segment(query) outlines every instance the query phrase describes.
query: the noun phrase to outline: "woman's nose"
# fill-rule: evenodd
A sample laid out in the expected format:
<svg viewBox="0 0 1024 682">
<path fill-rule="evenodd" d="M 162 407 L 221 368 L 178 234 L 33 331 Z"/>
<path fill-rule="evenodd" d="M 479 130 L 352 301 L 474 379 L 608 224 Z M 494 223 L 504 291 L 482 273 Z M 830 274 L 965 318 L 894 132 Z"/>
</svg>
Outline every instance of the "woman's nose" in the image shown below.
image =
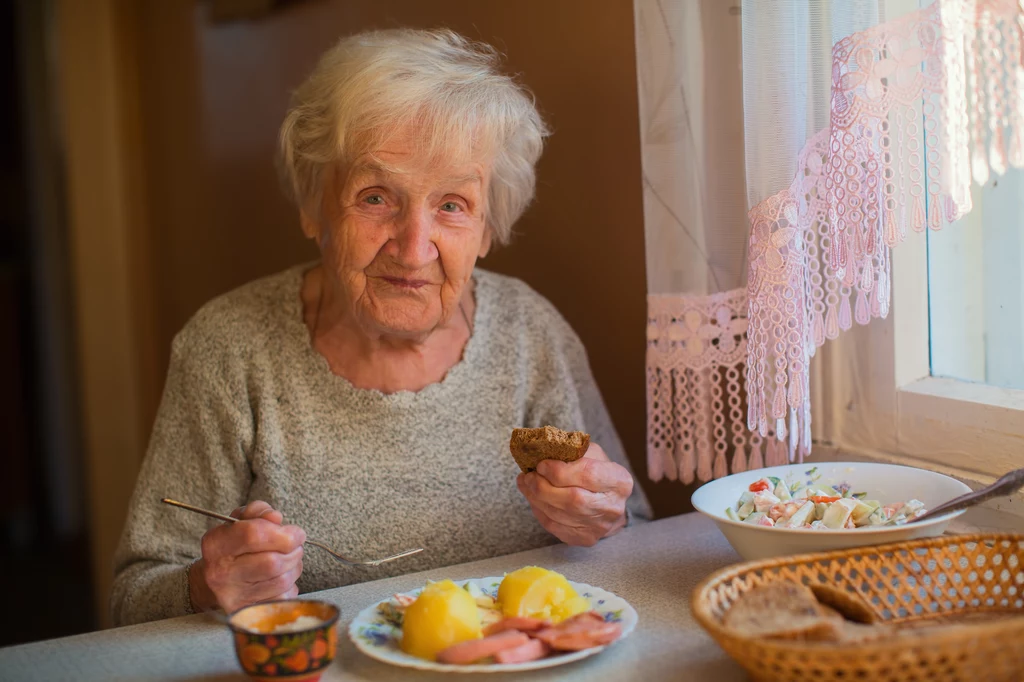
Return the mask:
<svg viewBox="0 0 1024 682">
<path fill-rule="evenodd" d="M 392 239 L 393 249 L 392 257 L 401 265 L 411 270 L 420 269 L 437 259 L 438 253 L 436 245 L 432 239 L 433 216 L 429 211 L 420 209 L 407 209 L 400 214 L 396 222 L 396 233 Z"/>
</svg>

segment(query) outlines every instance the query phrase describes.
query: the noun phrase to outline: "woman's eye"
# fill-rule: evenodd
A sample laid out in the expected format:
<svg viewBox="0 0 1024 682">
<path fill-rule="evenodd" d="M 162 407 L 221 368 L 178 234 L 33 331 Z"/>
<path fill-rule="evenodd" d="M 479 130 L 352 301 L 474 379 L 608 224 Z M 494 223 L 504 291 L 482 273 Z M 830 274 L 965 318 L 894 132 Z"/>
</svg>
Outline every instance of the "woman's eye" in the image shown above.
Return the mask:
<svg viewBox="0 0 1024 682">
<path fill-rule="evenodd" d="M 369 204 L 374 205 L 384 205 L 384 199 L 381 195 L 377 194 L 373 194 L 365 197 L 364 201 Z"/>
<path fill-rule="evenodd" d="M 442 204 L 441 209 L 446 212 L 456 212 L 461 210 L 459 205 L 455 202 L 448 201 Z"/>
</svg>

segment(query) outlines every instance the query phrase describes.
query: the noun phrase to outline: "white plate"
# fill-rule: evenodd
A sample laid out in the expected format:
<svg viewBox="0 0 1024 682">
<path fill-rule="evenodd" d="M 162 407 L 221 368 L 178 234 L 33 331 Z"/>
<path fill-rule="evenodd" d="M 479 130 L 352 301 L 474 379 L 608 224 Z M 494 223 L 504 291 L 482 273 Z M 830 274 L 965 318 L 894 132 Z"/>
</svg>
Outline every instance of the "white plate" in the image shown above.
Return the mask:
<svg viewBox="0 0 1024 682">
<path fill-rule="evenodd" d="M 871 526 L 853 529 L 824 529 L 820 530 L 766 527 L 731 520 L 725 516 L 725 508 L 735 505 L 741 494 L 752 483 L 765 476 L 774 476 L 785 480 L 806 481 L 808 471 L 816 467 L 822 484 L 831 485 L 848 482 L 852 490 L 866 492 L 868 497 L 884 504 L 915 499 L 922 501 L 927 510 L 972 490 L 967 485 L 955 479 L 932 471 L 905 466 L 876 463 L 819 463 L 811 462 L 748 471 L 717 479 L 702 486 L 692 495 L 691 502 L 698 511 L 712 518 L 737 552 L 746 560 L 750 560 L 897 542 L 941 535 L 953 519 L 965 512 L 959 511 L 917 523 L 892 526 Z"/>
<path fill-rule="evenodd" d="M 605 650 L 605 646 L 550 656 L 542 659 L 516 664 L 479 664 L 465 665 L 443 664 L 408 655 L 400 649 L 401 629 L 385 619 L 377 610 L 382 600 L 362 610 L 349 625 L 349 637 L 360 651 L 373 658 L 396 666 L 435 671 L 466 673 L 526 671 L 556 666 L 586 658 Z M 621 623 L 622 633 L 616 642 L 621 641 L 632 632 L 638 621 L 637 612 L 623 599 L 602 589 L 569 581 L 576 592 L 590 601 L 592 609 L 602 615 L 606 621 Z M 460 585 L 471 582 L 492 597 L 496 597 L 502 577 L 489 577 L 474 579 L 453 581 Z M 404 594 L 415 597 L 421 592 L 421 588 Z"/>
</svg>

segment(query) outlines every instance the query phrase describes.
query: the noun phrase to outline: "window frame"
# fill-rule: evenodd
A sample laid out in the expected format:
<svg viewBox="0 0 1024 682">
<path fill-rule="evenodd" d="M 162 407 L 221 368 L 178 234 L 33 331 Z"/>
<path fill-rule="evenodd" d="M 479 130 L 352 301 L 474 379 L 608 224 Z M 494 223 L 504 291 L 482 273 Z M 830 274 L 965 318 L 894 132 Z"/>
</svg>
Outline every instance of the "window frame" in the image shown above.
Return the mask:
<svg viewBox="0 0 1024 682">
<path fill-rule="evenodd" d="M 1024 391 L 955 379 L 936 377 L 931 374 L 928 280 L 927 235 L 921 232 L 893 251 L 893 374 L 896 397 L 896 439 L 902 453 L 950 467 L 962 468 L 997 477 L 1012 469 L 1024 466 Z"/>
<path fill-rule="evenodd" d="M 816 441 L 873 458 L 937 469 L 983 482 L 1024 466 L 1024 391 L 930 376 L 926 234 L 914 232 L 893 251 L 892 311 L 888 317 L 850 330 L 820 350 L 813 363 L 812 395 L 815 415 L 820 415 L 813 425 Z"/>
<path fill-rule="evenodd" d="M 841 452 L 931 468 L 983 483 L 1024 465 L 1024 391 L 931 376 L 927 233 L 910 231 L 904 242 L 892 250 L 892 304 L 889 317 L 855 327 L 820 349 L 812 362 L 812 409 L 817 418 L 813 425 L 814 440 L 837 447 Z M 898 17 L 921 6 L 919 0 L 881 0 L 887 18 Z"/>
</svg>

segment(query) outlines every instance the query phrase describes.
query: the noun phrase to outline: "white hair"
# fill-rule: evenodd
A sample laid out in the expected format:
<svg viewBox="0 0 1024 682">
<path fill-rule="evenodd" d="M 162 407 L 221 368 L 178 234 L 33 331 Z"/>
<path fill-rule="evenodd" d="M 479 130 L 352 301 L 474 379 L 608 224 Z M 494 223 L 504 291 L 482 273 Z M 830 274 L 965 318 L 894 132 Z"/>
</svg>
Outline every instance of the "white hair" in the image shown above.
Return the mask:
<svg viewBox="0 0 1024 682">
<path fill-rule="evenodd" d="M 511 238 L 513 225 L 532 201 L 535 190 L 535 167 L 548 132 L 528 89 L 500 71 L 500 54 L 487 44 L 474 43 L 449 30 L 396 29 L 361 33 L 344 38 L 322 56 L 307 80 L 296 90 L 280 131 L 280 165 L 284 182 L 295 203 L 309 215 L 319 217 L 332 168 L 343 168 L 360 155 L 378 149 L 388 136 L 410 124 L 422 126 L 422 151 L 431 158 L 451 161 L 486 158 L 491 162 L 485 220 L 495 242 L 505 245 Z"/>
</svg>

